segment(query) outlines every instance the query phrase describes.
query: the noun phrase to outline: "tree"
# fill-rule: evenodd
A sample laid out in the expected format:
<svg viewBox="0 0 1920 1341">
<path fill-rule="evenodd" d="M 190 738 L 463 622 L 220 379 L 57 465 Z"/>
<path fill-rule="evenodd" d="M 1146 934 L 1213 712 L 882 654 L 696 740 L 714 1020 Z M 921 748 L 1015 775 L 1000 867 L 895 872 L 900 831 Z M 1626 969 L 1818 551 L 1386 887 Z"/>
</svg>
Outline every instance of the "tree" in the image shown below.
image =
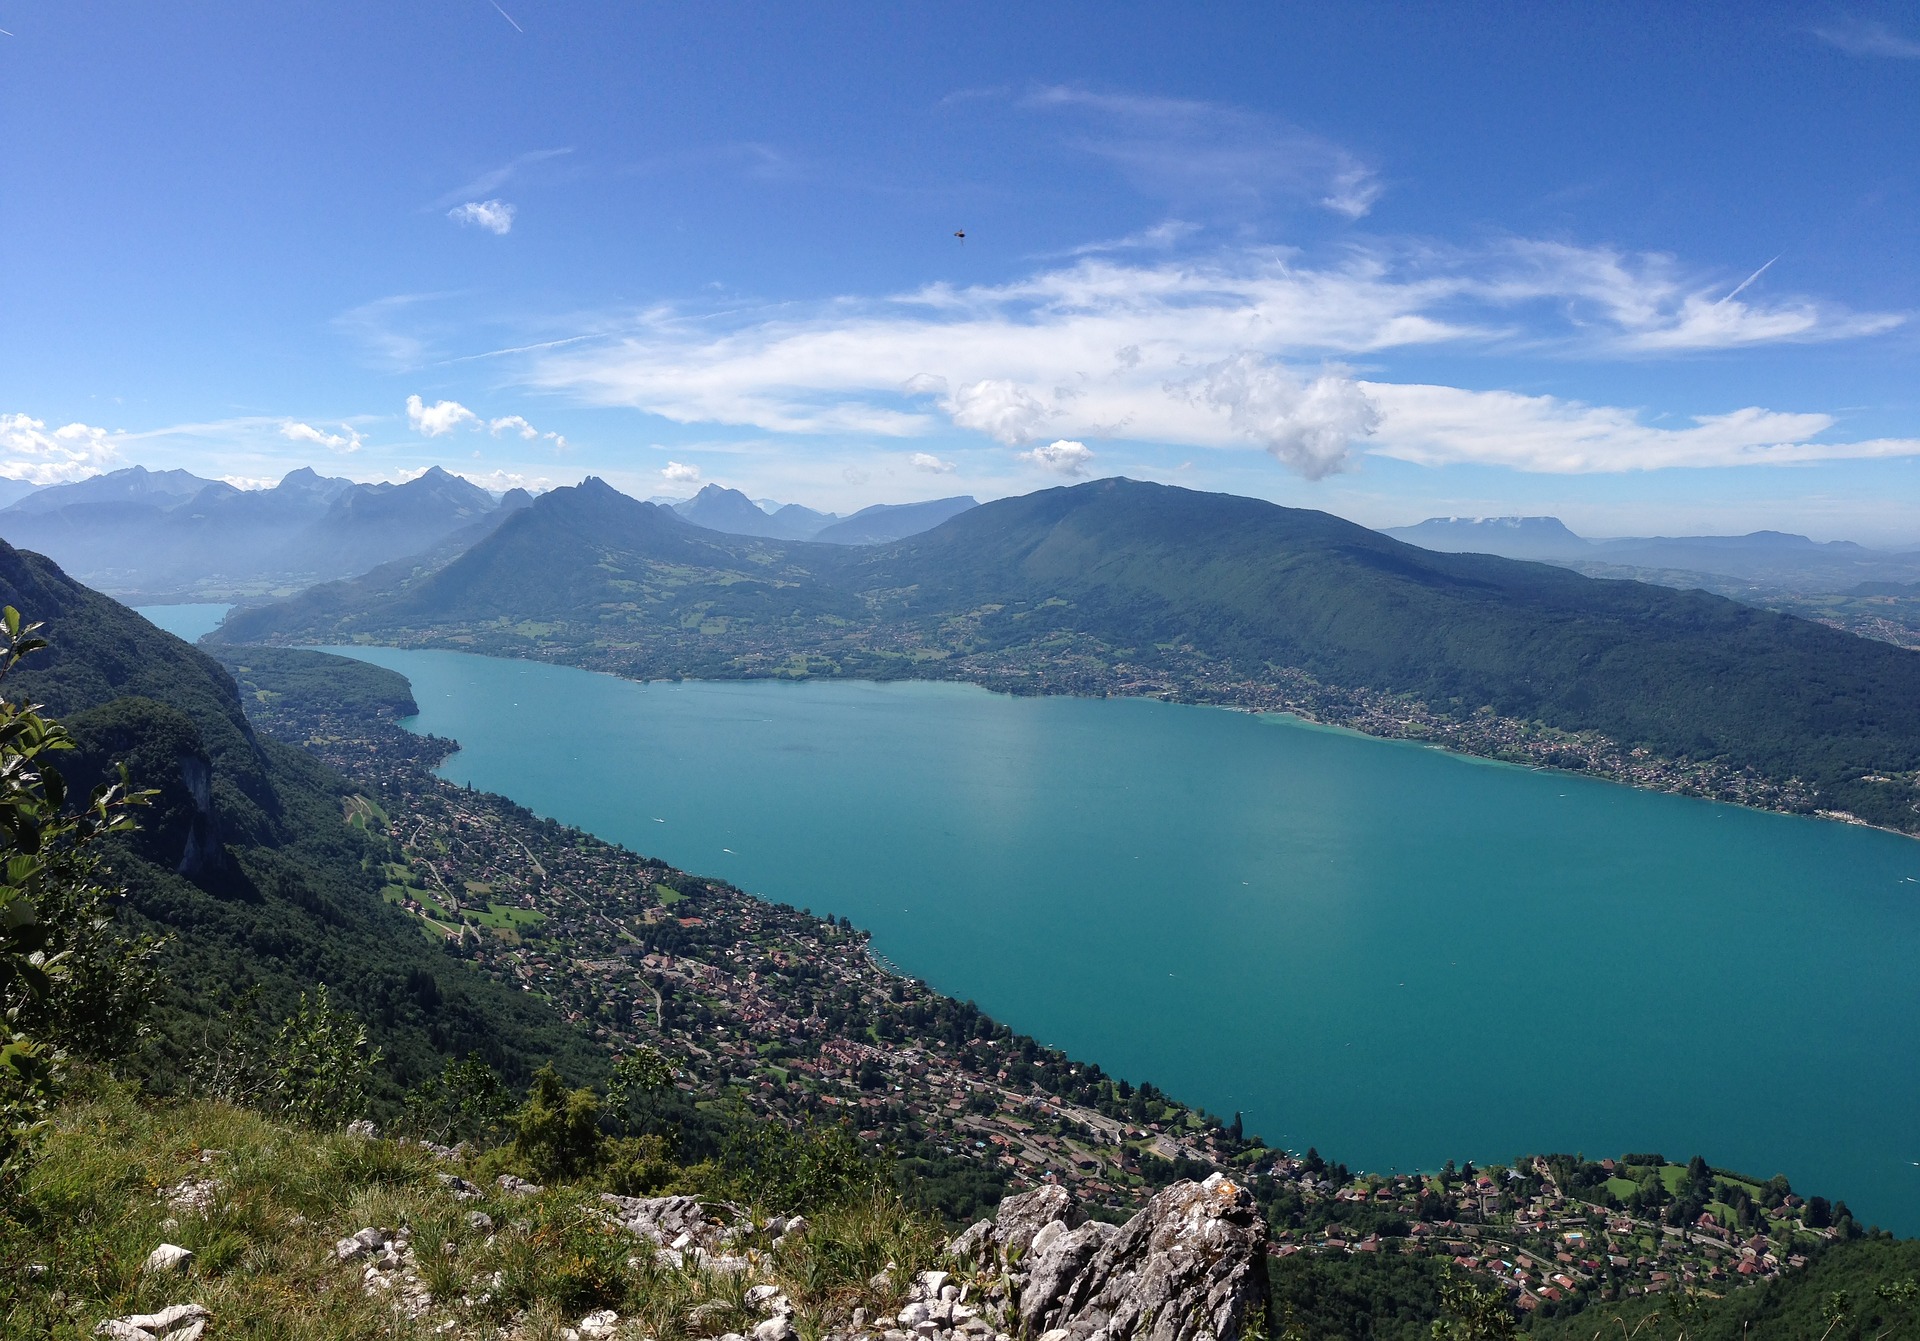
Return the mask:
<svg viewBox="0 0 1920 1341">
<path fill-rule="evenodd" d="M 1517 1321 L 1504 1291 L 1494 1286 L 1479 1286 L 1466 1276 L 1450 1270 L 1443 1275 L 1440 1285 L 1440 1299 L 1444 1316 L 1432 1324 L 1431 1334 L 1435 1341 L 1505 1341 L 1518 1335 Z"/>
<path fill-rule="evenodd" d="M 405 1097 L 405 1125 L 421 1136 L 441 1143 L 463 1140 L 485 1140 L 513 1109 L 507 1089 L 496 1073 L 482 1061 L 471 1058 L 463 1061 L 449 1061 L 439 1074 L 414 1087 Z"/>
<path fill-rule="evenodd" d="M 327 985 L 321 984 L 311 995 L 303 991 L 297 1011 L 285 1021 L 274 1041 L 272 1056 L 276 1058 L 270 1095 L 273 1106 L 293 1119 L 321 1128 L 338 1128 L 363 1113 L 373 1072 L 382 1058 L 378 1049 L 370 1047 L 367 1029 L 356 1017 L 332 1007 Z"/>
<path fill-rule="evenodd" d="M 84 806 L 70 809 L 67 785 L 51 756 L 76 747 L 67 730 L 30 704 L 0 697 L 0 999 L 5 1021 L 0 1030 L 0 1178 L 18 1172 L 75 1055 L 109 1061 L 132 1046 L 152 987 L 155 943 L 122 938 L 108 929 L 112 909 L 121 893 L 100 881 L 99 841 L 133 827 L 132 809 L 146 803 L 154 793 L 133 791 L 124 770 L 94 789 Z M 47 644 L 13 606 L 0 610 L 0 683 L 27 657 Z"/>
<path fill-rule="evenodd" d="M 535 1073 L 525 1104 L 514 1114 L 514 1152 L 542 1180 L 570 1180 L 590 1171 L 600 1162 L 604 1140 L 599 1126 L 600 1104 L 590 1089 L 580 1088 L 569 1091 L 550 1062 Z"/>
<path fill-rule="evenodd" d="M 673 1083 L 675 1069 L 660 1052 L 650 1046 L 642 1045 L 614 1062 L 607 1092 L 609 1106 L 617 1110 L 625 1107 L 630 1100 L 665 1089 Z"/>
</svg>

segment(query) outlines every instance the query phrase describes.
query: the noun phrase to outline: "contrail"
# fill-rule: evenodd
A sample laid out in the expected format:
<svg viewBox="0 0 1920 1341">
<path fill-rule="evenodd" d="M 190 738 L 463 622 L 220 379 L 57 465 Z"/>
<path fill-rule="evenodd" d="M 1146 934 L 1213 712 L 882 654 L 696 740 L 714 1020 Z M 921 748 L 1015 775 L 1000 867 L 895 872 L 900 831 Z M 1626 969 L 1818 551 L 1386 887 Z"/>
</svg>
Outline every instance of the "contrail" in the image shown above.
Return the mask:
<svg viewBox="0 0 1920 1341">
<path fill-rule="evenodd" d="M 8 30 L 0 29 L 0 35 L 11 37 L 16 36 Z"/>
<path fill-rule="evenodd" d="M 1754 282 L 1784 254 L 1783 253 L 1769 260 L 1715 304 L 1717 306 L 1729 301 Z"/>
<path fill-rule="evenodd" d="M 502 16 L 511 25 L 519 32 L 524 33 L 524 29 L 497 3 L 497 0 L 491 0 L 493 6 Z"/>
</svg>

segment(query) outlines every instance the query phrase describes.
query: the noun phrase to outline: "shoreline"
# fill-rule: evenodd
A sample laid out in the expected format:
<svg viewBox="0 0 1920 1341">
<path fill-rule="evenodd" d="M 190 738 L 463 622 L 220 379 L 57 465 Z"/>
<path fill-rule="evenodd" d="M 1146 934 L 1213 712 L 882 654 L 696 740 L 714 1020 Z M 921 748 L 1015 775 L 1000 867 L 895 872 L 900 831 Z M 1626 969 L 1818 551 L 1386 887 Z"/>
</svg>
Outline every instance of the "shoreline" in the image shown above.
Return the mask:
<svg viewBox="0 0 1920 1341">
<path fill-rule="evenodd" d="M 983 667 L 940 661 L 917 662 L 913 674 L 801 673 L 745 668 L 733 674 L 641 674 L 571 655 L 557 647 L 521 651 L 460 646 L 445 638 L 378 641 L 286 644 L 316 651 L 356 647 L 438 651 L 564 666 L 640 684 L 842 681 L 884 684 L 909 681 L 932 684 L 961 684 L 1008 697 L 1133 698 L 1183 706 L 1218 708 L 1254 716 L 1284 715 L 1312 728 L 1431 748 L 1460 758 L 1599 780 L 1639 790 L 1874 830 L 1911 840 L 1920 839 L 1920 828 L 1908 831 L 1814 804 L 1816 793 L 1766 778 L 1754 770 L 1713 762 L 1694 763 L 1623 745 L 1595 730 L 1569 731 L 1534 721 L 1484 714 L 1465 720 L 1433 712 L 1424 702 L 1379 691 L 1330 687 L 1291 667 L 1275 671 L 1271 682 L 1241 679 L 1206 685 L 1203 693 L 1165 673 L 1143 674 L 1124 666 L 1104 668 L 1114 684 L 1084 689 L 1053 689 Z M 1569 754 L 1586 761 L 1586 767 L 1568 767 L 1563 759 Z M 1499 746 L 1473 747 L 1490 736 L 1504 737 Z"/>
</svg>

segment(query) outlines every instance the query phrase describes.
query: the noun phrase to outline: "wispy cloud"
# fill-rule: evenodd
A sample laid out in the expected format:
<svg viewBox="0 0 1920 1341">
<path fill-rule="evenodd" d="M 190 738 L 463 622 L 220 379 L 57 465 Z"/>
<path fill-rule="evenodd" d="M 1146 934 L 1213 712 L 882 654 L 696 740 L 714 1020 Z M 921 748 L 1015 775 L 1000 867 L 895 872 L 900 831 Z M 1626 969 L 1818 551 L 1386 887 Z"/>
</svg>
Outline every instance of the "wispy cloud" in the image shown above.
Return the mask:
<svg viewBox="0 0 1920 1341">
<path fill-rule="evenodd" d="M 505 163 L 481 172 L 470 180 L 435 199 L 427 208 L 444 209 L 462 202 L 490 196 L 524 170 L 535 165 L 572 154 L 574 150 L 569 147 L 536 150 L 521 154 Z"/>
<path fill-rule="evenodd" d="M 750 426 L 777 433 L 916 437 L 956 427 L 1020 450 L 1050 440 L 1117 440 L 1224 447 L 1256 444 L 1308 479 L 1346 469 L 1356 451 L 1381 451 L 1417 459 L 1476 459 L 1464 437 L 1434 426 L 1414 434 L 1373 382 L 1363 382 L 1342 365 L 1424 347 L 1641 360 L 1759 344 L 1851 338 L 1891 329 L 1901 316 L 1857 313 L 1808 299 L 1734 295 L 1729 276 L 1688 273 L 1671 258 L 1514 239 L 1470 254 L 1413 249 L 1350 249 L 1336 265 L 1309 267 L 1292 254 L 1267 249 L 1146 265 L 1091 258 L 999 286 L 932 287 L 882 300 L 844 299 L 809 310 L 693 315 L 653 308 L 612 336 L 534 352 L 523 364 L 526 382 L 597 405 L 632 406 L 680 423 Z M 1513 461 L 1538 458 L 1540 470 L 1634 468 L 1662 444 L 1690 460 L 1718 433 L 1639 432 L 1626 410 L 1607 421 L 1632 447 L 1617 454 L 1566 451 L 1567 413 L 1540 410 L 1524 433 L 1509 401 L 1486 402 L 1512 431 Z M 1734 460 L 1801 440 L 1768 420 L 1769 443 L 1742 440 Z"/>
<path fill-rule="evenodd" d="M 1027 108 L 1071 118 L 1076 127 L 1066 141 L 1073 147 L 1108 161 L 1140 190 L 1179 203 L 1243 209 L 1301 202 L 1313 204 L 1351 220 L 1366 216 L 1385 189 L 1374 169 L 1356 154 L 1326 138 L 1248 110 L 1208 101 L 1097 92 L 1068 85 L 1037 89 L 1020 101 Z"/>
<path fill-rule="evenodd" d="M 1564 332 L 1536 331 L 1541 341 L 1569 340 L 1599 354 L 1672 353 L 1778 343 L 1839 340 L 1884 333 L 1905 322 L 1904 314 L 1880 312 L 1859 313 L 1806 297 L 1790 296 L 1773 301 L 1738 301 L 1738 297 L 1766 271 L 1771 262 L 1722 295 L 1724 281 L 1685 267 L 1672 256 L 1656 253 L 1627 253 L 1611 248 L 1517 239 L 1480 256 L 1465 254 L 1451 266 L 1469 278 L 1463 296 L 1522 309 L 1531 303 L 1559 306 L 1571 320 Z"/>
<path fill-rule="evenodd" d="M 432 360 L 436 351 L 432 328 L 436 325 L 422 309 L 450 295 L 439 293 L 409 293 L 391 295 L 353 307 L 332 320 L 332 328 L 360 343 L 377 365 L 392 371 L 412 370 Z"/>
<path fill-rule="evenodd" d="M 1823 41 L 1849 54 L 1862 57 L 1905 59 L 1920 59 L 1920 41 L 1900 34 L 1880 20 L 1850 19 L 1815 28 L 1814 34 Z"/>
<path fill-rule="evenodd" d="M 1801 464 L 1818 461 L 1920 456 L 1920 438 L 1821 443 L 1813 440 L 1835 427 L 1834 417 L 1819 413 L 1783 413 L 1750 406 L 1726 414 L 1695 416 L 1679 429 L 1649 424 L 1634 410 L 1503 391 L 1474 391 L 1451 387 L 1367 382 L 1360 385 L 1382 412 L 1370 449 L 1378 454 L 1426 465 L 1470 463 L 1549 473 L 1595 473 L 1690 467 Z"/>
<path fill-rule="evenodd" d="M 916 471 L 932 474 L 954 474 L 958 468 L 955 462 L 943 459 L 934 454 L 925 452 L 914 452 L 909 457 L 909 465 Z"/>
<path fill-rule="evenodd" d="M 496 198 L 482 201 L 468 201 L 449 210 L 448 217 L 458 224 L 477 227 L 503 236 L 511 231 L 516 211 L 514 204 Z"/>
<path fill-rule="evenodd" d="M 1134 233 L 1117 238 L 1083 244 L 1066 251 L 1064 255 L 1073 257 L 1139 250 L 1168 250 L 1200 231 L 1200 225 L 1183 220 L 1169 219 Z"/>
</svg>

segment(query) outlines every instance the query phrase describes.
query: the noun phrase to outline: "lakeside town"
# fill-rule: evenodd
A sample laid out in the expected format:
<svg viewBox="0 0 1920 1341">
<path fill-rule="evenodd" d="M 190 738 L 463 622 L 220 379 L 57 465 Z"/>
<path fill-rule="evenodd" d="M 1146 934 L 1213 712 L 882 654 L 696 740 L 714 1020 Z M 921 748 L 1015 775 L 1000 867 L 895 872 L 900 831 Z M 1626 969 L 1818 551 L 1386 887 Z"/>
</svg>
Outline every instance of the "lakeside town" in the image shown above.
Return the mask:
<svg viewBox="0 0 1920 1341">
<path fill-rule="evenodd" d="M 1519 1309 L 1552 1317 L 1600 1300 L 1679 1291 L 1713 1295 L 1800 1268 L 1830 1242 L 1859 1233 L 1844 1205 L 1796 1196 L 1788 1185 L 1647 1155 L 1592 1162 L 1561 1156 L 1527 1157 L 1510 1166 L 1387 1176 L 1353 1172 L 1318 1155 L 1274 1150 L 1228 1121 L 1049 1049 L 897 971 L 846 921 L 774 904 L 537 817 L 505 798 L 452 785 L 429 771 L 456 746 L 399 728 L 392 712 L 358 717 L 309 692 L 256 696 L 250 707 L 261 729 L 316 752 L 355 783 L 341 816 L 386 848 L 384 897 L 412 915 L 421 933 L 475 971 L 545 998 L 614 1053 L 652 1046 L 676 1066 L 681 1087 L 707 1103 L 735 1099 L 786 1123 L 839 1123 L 910 1171 L 932 1207 L 959 1222 L 1011 1191 L 1053 1182 L 1117 1220 L 1171 1180 L 1223 1171 L 1247 1182 L 1269 1216 L 1272 1254 L 1282 1263 L 1392 1257 L 1423 1259 L 1500 1282 Z"/>
</svg>

